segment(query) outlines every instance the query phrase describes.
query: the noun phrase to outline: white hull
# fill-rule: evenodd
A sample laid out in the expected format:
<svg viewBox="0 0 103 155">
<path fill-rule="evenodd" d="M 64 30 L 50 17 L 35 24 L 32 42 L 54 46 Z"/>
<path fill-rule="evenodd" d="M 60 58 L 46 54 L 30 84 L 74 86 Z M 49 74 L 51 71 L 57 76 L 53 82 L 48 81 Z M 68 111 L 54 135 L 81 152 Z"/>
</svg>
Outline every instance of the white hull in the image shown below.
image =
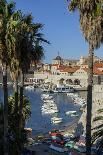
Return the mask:
<svg viewBox="0 0 103 155">
<path fill-rule="evenodd" d="M 58 121 L 52 121 L 53 124 L 58 124 L 62 122 L 61 120 L 56 120 Z"/>
<path fill-rule="evenodd" d="M 51 117 L 51 121 L 53 124 L 57 124 L 62 122 L 62 118 L 57 117 L 53 117 L 52 119 Z"/>
<path fill-rule="evenodd" d="M 42 110 L 42 114 L 51 114 L 58 113 L 58 110 L 48 110 L 44 109 L 46 110 Z"/>
<path fill-rule="evenodd" d="M 75 111 L 68 111 L 64 114 L 68 115 L 72 115 L 78 113 Z"/>
<path fill-rule="evenodd" d="M 54 93 L 73 93 L 74 92 L 74 88 L 73 87 L 69 87 L 68 85 L 68 87 L 64 86 L 62 87 L 58 87 L 53 90 Z"/>
</svg>

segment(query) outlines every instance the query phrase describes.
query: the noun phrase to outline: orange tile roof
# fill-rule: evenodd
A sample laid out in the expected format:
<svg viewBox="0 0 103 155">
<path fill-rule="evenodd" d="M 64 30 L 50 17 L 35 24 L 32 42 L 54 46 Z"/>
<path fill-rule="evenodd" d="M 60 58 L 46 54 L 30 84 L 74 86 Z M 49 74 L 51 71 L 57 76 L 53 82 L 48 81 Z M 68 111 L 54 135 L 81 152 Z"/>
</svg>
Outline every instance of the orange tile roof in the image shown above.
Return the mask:
<svg viewBox="0 0 103 155">
<path fill-rule="evenodd" d="M 103 68 L 103 63 L 95 63 L 94 66 L 95 67 L 99 68 Z"/>
<path fill-rule="evenodd" d="M 94 67 L 93 70 L 93 74 L 96 75 L 103 75 L 103 71 L 101 71 L 96 67 Z M 84 71 L 88 72 L 88 68 L 83 68 Z"/>
<path fill-rule="evenodd" d="M 61 66 L 63 67 L 59 67 L 58 69 L 60 72 L 64 72 L 73 73 L 81 67 L 73 67 L 65 66 Z"/>
</svg>

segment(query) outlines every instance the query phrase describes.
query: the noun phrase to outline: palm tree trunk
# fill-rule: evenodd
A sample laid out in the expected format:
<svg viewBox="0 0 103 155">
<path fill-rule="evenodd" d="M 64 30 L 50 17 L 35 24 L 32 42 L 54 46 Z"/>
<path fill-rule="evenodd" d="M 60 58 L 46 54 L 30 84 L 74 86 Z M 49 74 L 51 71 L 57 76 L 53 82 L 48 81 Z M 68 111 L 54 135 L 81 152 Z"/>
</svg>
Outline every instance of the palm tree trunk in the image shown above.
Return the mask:
<svg viewBox="0 0 103 155">
<path fill-rule="evenodd" d="M 4 117 L 4 155 L 8 155 L 8 138 L 7 140 L 8 132 L 8 95 L 7 80 L 7 68 L 6 64 L 4 65 L 3 66 L 3 84 L 4 98 L 4 115 L 3 113 Z"/>
<path fill-rule="evenodd" d="M 16 79 L 15 82 L 15 89 L 14 87 L 15 95 L 15 111 L 18 112 L 18 79 Z"/>
<path fill-rule="evenodd" d="M 15 102 L 15 110 L 14 111 L 16 115 L 14 116 L 16 116 L 15 121 L 16 119 L 15 123 L 15 127 L 16 133 L 18 133 L 19 125 L 19 116 L 18 118 L 19 114 L 18 116 L 19 113 L 18 108 L 19 110 L 18 105 L 18 79 L 16 77 L 15 82 L 14 94 Z"/>
<path fill-rule="evenodd" d="M 91 125 L 92 111 L 92 93 L 93 79 L 93 56 L 94 54 L 93 49 L 90 45 L 89 50 L 89 54 L 88 69 L 88 82 L 87 97 L 87 109 L 86 124 L 86 155 L 91 155 Z"/>
<path fill-rule="evenodd" d="M 20 123 L 19 121 L 20 125 L 21 126 L 19 126 L 21 131 L 22 127 L 22 117 L 23 103 L 23 94 L 24 80 L 24 75 L 25 74 L 21 73 L 21 79 L 20 92 L 20 107 L 19 105 L 20 111 L 19 110 L 20 119 Z"/>
</svg>

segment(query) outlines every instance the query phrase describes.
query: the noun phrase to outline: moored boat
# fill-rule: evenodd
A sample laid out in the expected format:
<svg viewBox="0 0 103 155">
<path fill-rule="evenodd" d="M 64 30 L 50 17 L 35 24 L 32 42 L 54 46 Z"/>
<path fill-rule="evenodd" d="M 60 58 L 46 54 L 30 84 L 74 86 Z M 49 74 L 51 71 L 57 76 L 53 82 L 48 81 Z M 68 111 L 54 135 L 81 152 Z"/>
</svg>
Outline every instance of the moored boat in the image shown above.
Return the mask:
<svg viewBox="0 0 103 155">
<path fill-rule="evenodd" d="M 77 111 L 69 111 L 65 112 L 66 115 L 70 115 L 77 114 Z"/>
<path fill-rule="evenodd" d="M 62 118 L 58 117 L 53 117 L 52 119 L 51 117 L 51 121 L 53 124 L 57 124 L 62 122 Z"/>
<path fill-rule="evenodd" d="M 69 86 L 60 86 L 58 87 L 57 87 L 54 89 L 53 90 L 54 93 L 71 93 L 75 91 L 73 87 Z"/>
</svg>

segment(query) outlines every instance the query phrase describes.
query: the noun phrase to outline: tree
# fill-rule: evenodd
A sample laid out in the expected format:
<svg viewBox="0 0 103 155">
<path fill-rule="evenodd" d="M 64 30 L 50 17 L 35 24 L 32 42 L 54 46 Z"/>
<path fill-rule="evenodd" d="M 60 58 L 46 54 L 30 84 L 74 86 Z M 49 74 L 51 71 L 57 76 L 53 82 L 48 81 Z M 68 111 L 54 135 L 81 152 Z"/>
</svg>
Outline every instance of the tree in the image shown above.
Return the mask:
<svg viewBox="0 0 103 155">
<path fill-rule="evenodd" d="M 101 155 L 103 150 L 103 117 L 102 112 L 103 114 L 103 109 L 100 109 L 97 111 L 98 115 L 99 116 L 95 117 L 93 121 L 98 123 L 99 124 L 95 127 L 93 129 L 94 132 L 92 136 L 92 140 L 93 144 L 95 141 L 97 143 L 96 147 L 98 151 L 97 150 L 98 154 L 99 155 Z"/>
<path fill-rule="evenodd" d="M 17 119 L 14 120 L 16 120 L 15 123 L 17 126 L 17 132 L 19 128 L 18 125 L 19 127 L 18 123 L 19 125 L 18 119 L 19 115 L 18 110 L 19 105 L 18 104 L 18 78 L 20 74 L 20 72 L 19 63 L 17 58 L 15 54 L 16 53 L 15 49 L 16 51 L 16 46 L 17 42 L 16 39 L 18 34 L 18 30 L 20 26 L 21 22 L 21 11 L 17 11 L 15 12 L 14 12 L 10 19 L 12 20 L 9 20 L 8 29 L 9 35 L 8 33 L 8 38 L 12 38 L 11 39 L 10 43 L 9 44 L 9 40 L 7 40 L 8 42 L 7 41 L 8 46 L 11 43 L 10 47 L 9 48 L 9 52 L 8 50 L 10 60 L 9 65 L 8 63 L 10 70 L 10 74 L 12 78 L 12 79 L 14 82 L 15 102 L 15 113 L 17 113 Z"/>
<path fill-rule="evenodd" d="M 8 52 L 8 48 L 11 44 L 10 39 L 12 38 L 8 38 L 8 34 L 9 32 L 7 31 L 8 25 L 10 18 L 12 15 L 14 11 L 15 4 L 13 3 L 9 3 L 9 4 L 5 1 L 7 0 L 1 0 L 0 3 L 0 59 L 2 64 L 3 72 L 3 81 L 4 97 L 4 114 L 3 112 L 4 116 L 4 154 L 7 155 L 8 153 L 8 143 L 7 139 L 8 131 L 8 97 L 7 80 L 7 68 L 9 60 Z M 7 41 L 8 39 L 10 44 L 7 44 Z"/>
<path fill-rule="evenodd" d="M 16 119 L 17 119 L 16 115 L 18 114 L 16 113 L 15 112 L 15 94 L 11 96 L 8 99 L 8 123 L 9 121 L 8 131 L 9 135 L 8 133 L 9 149 L 9 153 L 10 155 L 14 155 L 14 154 L 16 155 L 21 154 L 21 151 L 23 147 L 23 145 L 25 142 L 26 138 L 24 134 L 25 134 L 25 132 L 23 129 L 22 131 L 20 140 L 18 137 L 17 127 L 15 123 Z M 22 118 L 23 127 L 25 127 L 25 123 L 27 119 L 28 120 L 31 114 L 30 108 L 30 104 L 29 99 L 25 96 L 23 96 L 23 120 Z M 2 140 L 3 142 L 2 132 L 3 134 L 3 104 L 0 104 L 0 145 L 1 143 L 0 148 L 0 153 L 3 154 L 2 145 L 3 145 Z M 20 103 L 20 98 L 18 102 Z"/>
<path fill-rule="evenodd" d="M 91 153 L 91 123 L 92 105 L 92 96 L 93 78 L 93 60 L 94 50 L 100 47 L 100 44 L 101 46 L 103 36 L 102 31 L 102 27 L 103 23 L 102 18 L 102 10 L 101 5 L 102 1 L 100 0 L 94 0 L 96 1 L 90 0 L 71 0 L 71 1 L 69 5 L 69 10 L 71 11 L 75 11 L 76 9 L 79 11 L 80 21 L 80 26 L 84 36 L 89 45 L 89 51 L 88 55 L 89 59 L 88 64 L 88 79 L 87 96 L 87 109 L 86 126 L 86 151 L 87 155 L 90 155 Z"/>
<path fill-rule="evenodd" d="M 17 38 L 15 53 L 15 55 L 18 61 L 20 70 L 21 72 L 21 77 L 20 94 L 20 107 L 19 105 L 20 112 L 19 110 L 20 118 L 19 129 L 22 129 L 22 112 L 23 94 L 24 78 L 24 74 L 30 69 L 31 62 L 32 63 L 38 64 L 36 63 L 42 58 L 44 54 L 44 50 L 41 44 L 43 42 L 49 43 L 48 42 L 48 41 L 43 38 L 41 33 L 38 32 L 40 31 L 43 26 L 42 24 L 38 23 L 33 23 L 33 17 L 30 15 L 24 15 L 21 20 L 21 25 L 19 27 L 18 34 L 16 38 Z"/>
</svg>

